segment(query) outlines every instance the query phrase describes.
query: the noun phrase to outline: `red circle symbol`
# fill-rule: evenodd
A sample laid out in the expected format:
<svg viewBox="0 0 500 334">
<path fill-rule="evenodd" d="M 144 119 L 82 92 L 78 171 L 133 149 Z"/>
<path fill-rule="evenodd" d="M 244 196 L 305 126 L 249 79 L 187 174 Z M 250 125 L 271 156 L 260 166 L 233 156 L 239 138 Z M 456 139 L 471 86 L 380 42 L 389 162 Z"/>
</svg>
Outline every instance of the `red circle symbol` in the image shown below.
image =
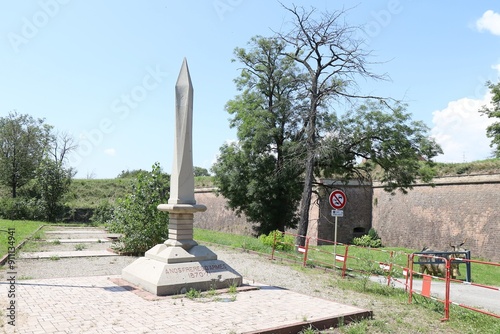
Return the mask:
<svg viewBox="0 0 500 334">
<path fill-rule="evenodd" d="M 330 194 L 329 199 L 330 205 L 335 209 L 339 210 L 343 208 L 346 204 L 347 198 L 344 192 L 340 190 L 335 190 Z"/>
</svg>

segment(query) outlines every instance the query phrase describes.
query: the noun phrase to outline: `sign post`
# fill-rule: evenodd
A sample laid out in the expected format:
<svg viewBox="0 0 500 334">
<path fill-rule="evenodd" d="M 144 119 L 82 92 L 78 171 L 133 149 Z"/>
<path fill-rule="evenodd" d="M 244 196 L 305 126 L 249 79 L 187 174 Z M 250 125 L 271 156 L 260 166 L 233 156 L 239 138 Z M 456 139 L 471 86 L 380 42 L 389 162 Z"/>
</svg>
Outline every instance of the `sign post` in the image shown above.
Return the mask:
<svg viewBox="0 0 500 334">
<path fill-rule="evenodd" d="M 329 197 L 329 202 L 333 209 L 331 213 L 335 217 L 334 234 L 334 270 L 336 267 L 336 256 L 337 236 L 337 230 L 338 216 L 343 217 L 343 209 L 346 204 L 347 198 L 344 192 L 340 190 L 333 190 Z"/>
</svg>

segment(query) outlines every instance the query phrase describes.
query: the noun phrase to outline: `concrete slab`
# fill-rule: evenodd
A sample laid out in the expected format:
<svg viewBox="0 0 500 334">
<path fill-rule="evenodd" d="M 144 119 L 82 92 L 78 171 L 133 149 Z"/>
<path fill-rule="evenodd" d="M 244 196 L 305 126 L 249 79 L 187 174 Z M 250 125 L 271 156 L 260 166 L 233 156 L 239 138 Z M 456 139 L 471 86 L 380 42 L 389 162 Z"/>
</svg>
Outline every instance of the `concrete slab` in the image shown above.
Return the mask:
<svg viewBox="0 0 500 334">
<path fill-rule="evenodd" d="M 19 258 L 30 259 L 57 258 L 85 257 L 91 257 L 114 256 L 119 256 L 119 254 L 106 250 L 96 250 L 92 251 L 92 250 L 87 251 L 81 250 L 83 251 L 62 251 L 56 252 L 58 251 L 38 252 L 23 252 L 19 254 Z"/>
<path fill-rule="evenodd" d="M 47 239 L 44 241 L 49 242 L 72 243 L 107 243 L 111 242 L 111 240 L 103 238 L 104 239 Z"/>
<path fill-rule="evenodd" d="M 109 232 L 102 230 L 89 230 L 71 229 L 67 229 L 63 230 L 44 230 L 45 234 L 106 234 Z"/>
<path fill-rule="evenodd" d="M 16 299 L 15 328 L 5 323 L 4 328 L 7 332 L 40 333 L 196 333 L 297 333 L 303 328 L 307 328 L 311 325 L 324 329 L 339 321 L 345 324 L 351 321 L 372 316 L 372 312 L 367 310 L 305 295 L 272 286 L 258 285 L 253 289 L 240 290 L 233 298 L 222 298 L 228 294 L 212 299 L 189 299 L 184 296 L 157 297 L 136 287 L 120 283 L 121 276 L 96 276 L 20 281 L 16 282 Z M 7 296 L 8 284 L 1 284 L 1 295 Z M 8 300 L 3 297 L 0 301 L 0 309 L 6 309 Z"/>
</svg>

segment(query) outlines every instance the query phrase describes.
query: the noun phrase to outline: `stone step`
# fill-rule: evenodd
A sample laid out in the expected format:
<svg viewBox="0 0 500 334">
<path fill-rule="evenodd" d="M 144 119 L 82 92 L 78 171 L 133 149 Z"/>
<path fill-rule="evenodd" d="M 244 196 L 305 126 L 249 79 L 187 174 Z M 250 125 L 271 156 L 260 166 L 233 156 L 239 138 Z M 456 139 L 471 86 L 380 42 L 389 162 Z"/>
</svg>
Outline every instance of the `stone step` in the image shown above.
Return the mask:
<svg viewBox="0 0 500 334">
<path fill-rule="evenodd" d="M 51 230 L 45 231 L 45 234 L 107 234 L 107 231 L 101 230 L 85 230 L 73 229 L 69 229 L 67 230 Z"/>
<path fill-rule="evenodd" d="M 90 251 L 63 251 L 55 252 L 57 251 L 39 252 L 32 252 L 20 253 L 18 257 L 25 259 L 40 259 L 61 258 L 86 257 L 94 257 L 115 256 L 119 256 L 119 254 L 106 250 L 98 250 L 94 251 L 88 250 Z"/>
<path fill-rule="evenodd" d="M 108 243 L 112 241 L 109 239 L 46 239 L 45 242 L 49 242 L 54 243 L 52 242 L 69 243 Z"/>
</svg>

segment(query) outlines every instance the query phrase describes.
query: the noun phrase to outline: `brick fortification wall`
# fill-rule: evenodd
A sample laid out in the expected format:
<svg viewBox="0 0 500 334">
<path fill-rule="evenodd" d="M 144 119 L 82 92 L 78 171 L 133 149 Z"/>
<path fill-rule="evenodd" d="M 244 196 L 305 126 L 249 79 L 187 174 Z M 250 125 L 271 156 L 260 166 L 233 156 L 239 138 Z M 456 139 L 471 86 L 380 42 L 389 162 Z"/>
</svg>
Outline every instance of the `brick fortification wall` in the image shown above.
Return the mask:
<svg viewBox="0 0 500 334">
<path fill-rule="evenodd" d="M 466 176 L 434 179 L 435 187 L 422 184 L 418 184 L 406 194 L 397 193 L 393 195 L 389 194 L 375 184 L 373 190 L 372 224 L 385 245 L 406 247 L 420 250 L 424 245 L 445 250 L 449 248 L 449 242 L 458 243 L 466 239 L 465 248 L 470 249 L 473 257 L 481 257 L 494 261 L 500 261 L 500 175 L 481 175 L 479 176 Z"/>
<path fill-rule="evenodd" d="M 328 184 L 329 188 L 343 189 L 347 197 L 347 204 L 344 209 L 344 217 L 338 217 L 337 241 L 343 243 L 351 243 L 353 238 L 367 233 L 371 227 L 375 228 L 384 245 L 405 247 L 419 250 L 426 246 L 447 251 L 450 242 L 459 243 L 466 239 L 465 248 L 470 249 L 474 257 L 480 257 L 494 261 L 500 261 L 500 175 L 483 175 L 440 178 L 434 180 L 435 187 L 425 184 L 418 184 L 406 194 L 398 192 L 394 195 L 386 192 L 377 184 L 372 187 L 351 183 L 347 185 Z M 247 222 L 245 216 L 237 217 L 233 211 L 226 208 L 226 199 L 221 196 L 217 197 L 212 189 L 196 190 L 195 197 L 197 203 L 207 205 L 207 212 L 194 214 L 194 227 L 244 235 L 252 235 L 252 224 Z M 328 201 L 328 195 L 325 191 L 318 199 L 314 199 L 311 206 L 308 236 L 318 239 L 334 240 L 334 219 L 330 214 L 331 208 Z M 319 240 L 318 244 L 324 243 Z"/>
<path fill-rule="evenodd" d="M 335 189 L 340 189 L 346 194 L 347 200 L 345 207 L 343 209 L 343 217 L 337 217 L 337 242 L 344 243 L 351 243 L 354 237 L 359 237 L 368 233 L 371 226 L 371 213 L 372 191 L 371 185 L 363 185 L 356 181 L 352 181 L 347 184 L 337 184 L 331 180 L 321 180 L 321 182 L 329 191 L 320 190 L 320 200 L 313 198 L 312 204 L 310 210 L 310 216 L 307 235 L 313 238 L 322 239 L 317 241 L 311 240 L 312 245 L 332 244 L 323 240 L 333 241 L 335 232 L 335 218 L 331 216 L 331 212 L 332 208 L 329 202 L 329 194 Z"/>
<path fill-rule="evenodd" d="M 208 209 L 202 213 L 196 213 L 194 216 L 194 227 L 197 228 L 205 229 L 243 235 L 252 235 L 252 224 L 247 221 L 244 215 L 238 216 L 231 210 L 226 207 L 227 200 L 221 196 L 216 196 L 214 189 L 197 189 L 195 192 L 195 199 L 198 204 L 204 204 Z"/>
</svg>

